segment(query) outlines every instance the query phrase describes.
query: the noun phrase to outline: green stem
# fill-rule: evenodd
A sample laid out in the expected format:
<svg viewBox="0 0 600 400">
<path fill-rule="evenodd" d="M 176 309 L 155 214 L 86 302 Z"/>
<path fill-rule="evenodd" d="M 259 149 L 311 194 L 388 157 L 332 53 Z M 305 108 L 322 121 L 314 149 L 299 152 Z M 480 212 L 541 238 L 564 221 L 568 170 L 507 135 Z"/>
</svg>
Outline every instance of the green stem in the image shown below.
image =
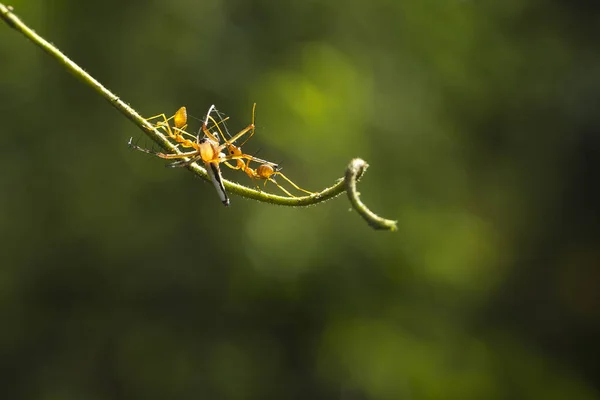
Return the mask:
<svg viewBox="0 0 600 400">
<path fill-rule="evenodd" d="M 354 208 L 369 225 L 375 229 L 382 230 L 389 230 L 393 231 L 397 230 L 397 221 L 385 219 L 377 215 L 371 211 L 363 204 L 359 198 L 359 194 L 356 190 L 356 186 L 357 178 L 361 176 L 369 166 L 364 160 L 357 158 L 351 161 L 346 170 L 345 178 L 345 182 L 349 200 Z"/>
<path fill-rule="evenodd" d="M 12 13 L 13 9 L 0 3 L 0 17 L 12 28 L 18 31 L 54 58 L 70 72 L 87 85 L 91 87 L 148 135 L 153 140 L 166 150 L 176 154 L 181 152 L 170 142 L 166 136 L 149 123 L 132 108 L 122 101 L 99 82 L 81 68 L 55 47 L 24 24 L 16 15 Z M 333 185 L 313 195 L 294 198 L 279 196 L 256 190 L 227 180 L 222 180 L 227 191 L 248 198 L 268 203 L 287 206 L 308 206 L 317 204 L 338 196 L 345 191 L 344 180 L 340 180 Z M 376 221 L 381 218 L 369 212 L 372 216 L 367 217 L 361 209 L 357 208 L 357 204 L 365 210 L 368 211 L 357 198 L 353 201 L 349 190 L 352 204 L 373 228 L 379 226 Z M 209 176 L 204 168 L 194 163 L 187 168 L 205 180 L 210 181 Z M 346 175 L 346 183 L 349 189 L 362 174 L 364 167 L 360 172 L 351 174 L 354 183 L 350 185 L 348 181 L 348 171 Z M 371 221 L 373 216 L 377 219 Z"/>
</svg>

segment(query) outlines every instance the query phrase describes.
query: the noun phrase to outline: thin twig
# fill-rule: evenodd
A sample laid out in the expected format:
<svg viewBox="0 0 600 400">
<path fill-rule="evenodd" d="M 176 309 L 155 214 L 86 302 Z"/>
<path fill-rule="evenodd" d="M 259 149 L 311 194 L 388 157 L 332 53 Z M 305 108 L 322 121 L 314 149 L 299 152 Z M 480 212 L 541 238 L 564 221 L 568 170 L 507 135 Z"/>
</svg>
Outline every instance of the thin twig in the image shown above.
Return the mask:
<svg viewBox="0 0 600 400">
<path fill-rule="evenodd" d="M 99 82 L 81 68 L 55 47 L 24 24 L 16 15 L 12 13 L 13 9 L 0 3 L 0 17 L 12 28 L 18 31 L 54 58 L 70 72 L 87 85 L 91 87 L 129 119 L 133 122 L 164 149 L 173 153 L 180 153 L 177 147 L 172 144 L 163 133 L 148 122 L 132 108 L 107 89 Z M 263 192 L 223 179 L 224 187 L 230 192 L 248 198 L 272 204 L 287 206 L 308 206 L 317 204 L 333 198 L 346 191 L 344 180 L 340 179 L 333 185 L 313 195 L 294 198 L 279 196 Z M 346 183 L 352 204 L 368 223 L 375 228 L 380 229 L 379 221 L 384 220 L 369 211 L 358 199 L 357 194 L 354 201 L 350 188 L 355 186 L 355 182 L 364 173 L 364 167 L 351 173 L 346 172 Z M 201 166 L 194 163 L 187 168 L 208 182 L 210 179 L 205 169 Z"/>
<path fill-rule="evenodd" d="M 397 230 L 397 221 L 385 219 L 377 215 L 371 211 L 363 204 L 359 198 L 360 193 L 356 192 L 356 186 L 357 178 L 361 176 L 365 172 L 369 165 L 362 159 L 356 158 L 351 161 L 346 170 L 345 179 L 346 188 L 349 200 L 354 208 L 366 221 L 369 225 L 375 229 L 382 230 L 389 230 L 393 231 Z"/>
</svg>

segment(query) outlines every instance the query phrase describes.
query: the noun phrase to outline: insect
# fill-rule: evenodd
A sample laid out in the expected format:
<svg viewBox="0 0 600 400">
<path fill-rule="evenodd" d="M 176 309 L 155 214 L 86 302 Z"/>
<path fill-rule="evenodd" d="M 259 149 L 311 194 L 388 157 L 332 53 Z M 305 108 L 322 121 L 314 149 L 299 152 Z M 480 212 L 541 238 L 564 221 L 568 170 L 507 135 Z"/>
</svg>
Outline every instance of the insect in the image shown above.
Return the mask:
<svg viewBox="0 0 600 400">
<path fill-rule="evenodd" d="M 209 109 L 205 118 L 201 129 L 195 138 L 195 142 L 185 137 L 187 136 L 194 137 L 183 129 L 187 126 L 187 113 L 185 107 L 180 108 L 173 117 L 167 118 L 163 113 L 148 119 L 152 119 L 161 117 L 163 120 L 154 125 L 158 128 L 164 128 L 168 135 L 179 145 L 185 148 L 190 148 L 194 150 L 176 154 L 169 154 L 157 152 L 142 148 L 132 143 L 132 137 L 129 142 L 129 146 L 137 150 L 150 154 L 152 154 L 164 159 L 175 160 L 179 160 L 187 158 L 189 160 L 177 161 L 168 165 L 174 167 L 186 166 L 200 160 L 205 167 L 222 203 L 227 207 L 230 203 L 223 182 L 219 164 L 225 161 L 240 158 L 237 156 L 225 156 L 222 151 L 226 148 L 227 144 L 220 144 L 219 134 L 210 132 L 207 126 L 209 121 L 213 122 L 223 137 L 223 134 L 211 114 L 216 109 L 213 104 Z M 231 138 L 232 143 L 254 128 L 254 125 L 250 125 Z M 173 118 L 175 126 L 171 129 L 169 122 Z"/>
<path fill-rule="evenodd" d="M 252 122 L 249 126 L 251 130 L 249 135 L 243 143 L 239 146 L 233 144 L 234 140 L 229 141 L 223 135 L 221 130 L 219 130 L 223 138 L 229 157 L 236 160 L 235 166 L 224 160 L 225 165 L 234 170 L 241 170 L 247 174 L 252 180 L 256 179 L 265 181 L 265 186 L 268 181 L 273 183 L 290 197 L 296 197 L 276 182 L 273 176 L 278 175 L 289 183 L 298 190 L 313 196 L 314 193 L 301 188 L 288 178 L 281 172 L 281 167 L 277 164 L 269 161 L 263 160 L 251 155 L 243 153 L 242 148 L 254 134 L 255 130 L 255 126 L 254 122 L 256 103 L 254 103 L 252 113 Z M 256 169 L 250 168 L 250 162 L 254 162 L 260 164 Z"/>
<path fill-rule="evenodd" d="M 146 119 L 148 122 L 153 119 L 160 118 L 164 119 L 153 125 L 157 128 L 164 128 L 169 137 L 173 139 L 179 145 L 185 148 L 197 148 L 197 137 L 186 132 L 187 124 L 187 112 L 186 107 L 182 107 L 177 110 L 177 112 L 172 116 L 167 119 L 164 113 Z M 211 121 L 217 126 L 227 120 L 229 117 L 222 119 L 218 124 L 211 116 Z M 172 130 L 169 124 L 170 119 L 175 123 Z M 184 135 L 193 138 L 194 141 L 185 138 Z M 176 164 L 171 166 L 177 166 Z"/>
<path fill-rule="evenodd" d="M 172 117 L 167 118 L 165 114 L 160 114 L 147 119 L 163 118 L 154 126 L 164 129 L 175 142 L 185 148 L 190 148 L 194 150 L 178 154 L 168 154 L 156 152 L 141 148 L 133 144 L 131 138 L 129 145 L 138 150 L 166 159 L 177 159 L 190 158 L 187 160 L 177 161 L 169 165 L 174 167 L 188 165 L 196 161 L 202 161 L 224 205 L 229 205 L 229 200 L 222 182 L 222 177 L 219 164 L 223 163 L 232 169 L 244 171 L 252 180 L 258 179 L 267 182 L 272 182 L 290 197 L 296 197 L 276 182 L 273 176 L 279 175 L 296 189 L 310 195 L 315 194 L 301 188 L 283 174 L 280 167 L 275 163 L 244 153 L 241 148 L 254 134 L 255 130 L 254 119 L 256 103 L 253 105 L 252 123 L 230 139 L 226 138 L 219 125 L 229 118 L 222 118 L 218 123 L 211 115 L 212 111 L 217 112 L 214 104 L 210 107 L 202 126 L 196 137 L 186 132 L 187 122 L 187 116 L 186 107 L 181 107 Z M 239 147 L 232 144 L 248 132 L 250 132 L 245 141 Z M 213 123 L 218 132 L 211 132 L 207 127 L 209 121 Z M 250 162 L 261 164 L 255 169 L 251 168 Z M 227 160 L 235 160 L 237 165 L 231 165 Z M 174 125 L 171 130 L 169 120 L 173 120 Z M 223 139 L 224 143 L 220 145 L 219 134 Z M 223 154 L 223 149 L 227 149 L 228 155 Z M 193 137 L 195 141 L 190 140 L 186 136 Z M 201 132 L 205 135 L 200 137 Z"/>
</svg>

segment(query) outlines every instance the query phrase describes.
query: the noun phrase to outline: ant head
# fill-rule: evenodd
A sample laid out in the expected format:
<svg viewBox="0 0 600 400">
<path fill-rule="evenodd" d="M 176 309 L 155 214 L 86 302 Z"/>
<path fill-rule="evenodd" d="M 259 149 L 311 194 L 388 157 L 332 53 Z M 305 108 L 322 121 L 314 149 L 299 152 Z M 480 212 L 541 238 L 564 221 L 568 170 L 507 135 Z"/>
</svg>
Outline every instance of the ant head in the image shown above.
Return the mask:
<svg viewBox="0 0 600 400">
<path fill-rule="evenodd" d="M 234 145 L 230 143 L 227 143 L 227 150 L 230 156 L 231 155 L 240 156 L 244 153 L 241 150 L 241 148 Z"/>
<path fill-rule="evenodd" d="M 274 172 L 279 172 L 284 168 L 282 167 L 278 164 L 274 164 L 272 165 Z"/>
</svg>

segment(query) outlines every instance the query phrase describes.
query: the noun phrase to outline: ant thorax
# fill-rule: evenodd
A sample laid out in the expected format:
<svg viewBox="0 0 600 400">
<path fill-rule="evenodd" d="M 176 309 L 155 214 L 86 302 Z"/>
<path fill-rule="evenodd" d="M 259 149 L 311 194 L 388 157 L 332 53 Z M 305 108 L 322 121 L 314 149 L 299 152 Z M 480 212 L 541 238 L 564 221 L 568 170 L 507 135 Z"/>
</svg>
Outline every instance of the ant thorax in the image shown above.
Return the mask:
<svg viewBox="0 0 600 400">
<path fill-rule="evenodd" d="M 181 107 L 174 115 L 168 118 L 164 113 L 145 119 L 149 121 L 158 118 L 162 119 L 153 124 L 154 128 L 163 130 L 175 142 L 184 149 L 191 149 L 190 151 L 167 153 L 160 153 L 141 148 L 129 141 L 129 145 L 138 150 L 155 155 L 164 159 L 175 160 L 170 166 L 187 166 L 194 162 L 201 160 L 207 170 L 209 177 L 216 189 L 223 204 L 228 206 L 229 202 L 222 179 L 219 164 L 223 163 L 229 168 L 242 171 L 253 180 L 262 180 L 273 183 L 289 197 L 297 197 L 275 181 L 274 177 L 277 176 L 284 180 L 296 189 L 309 195 L 315 194 L 301 188 L 283 174 L 279 165 L 256 157 L 243 152 L 242 147 L 254 134 L 255 125 L 254 121 L 255 103 L 252 110 L 252 123 L 235 135 L 227 138 L 220 127 L 224 123 L 229 118 L 223 118 L 217 113 L 219 121 L 212 117 L 211 113 L 216 112 L 214 104 L 209 108 L 201 129 L 195 136 L 187 132 L 187 111 L 185 107 Z M 233 144 L 244 135 L 249 135 L 239 146 Z M 259 164 L 255 170 L 251 166 L 251 162 Z M 194 137 L 193 141 L 187 137 Z M 220 137 L 224 142 L 220 144 Z M 207 127 L 210 123 L 212 128 Z M 213 133 L 209 130 L 214 128 Z M 232 160 L 235 165 L 230 164 Z M 172 120 L 172 125 L 168 122 Z"/>
</svg>

